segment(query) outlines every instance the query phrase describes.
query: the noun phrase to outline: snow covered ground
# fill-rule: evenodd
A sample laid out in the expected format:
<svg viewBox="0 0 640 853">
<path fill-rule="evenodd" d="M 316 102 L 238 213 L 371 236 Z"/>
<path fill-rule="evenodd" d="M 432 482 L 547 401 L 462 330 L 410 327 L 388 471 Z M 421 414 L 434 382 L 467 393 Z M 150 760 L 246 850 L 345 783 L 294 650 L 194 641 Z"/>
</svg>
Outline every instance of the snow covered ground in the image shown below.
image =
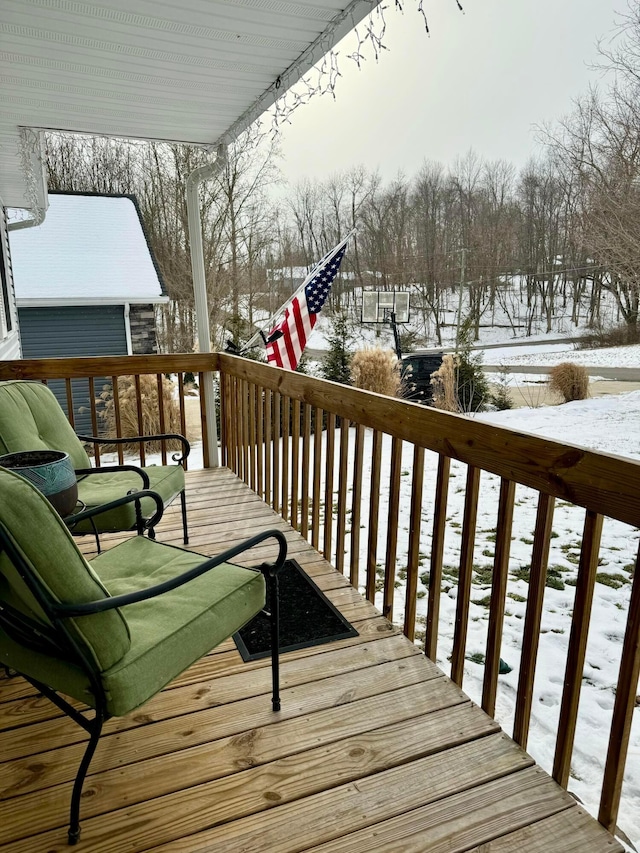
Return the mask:
<svg viewBox="0 0 640 853">
<path fill-rule="evenodd" d="M 485 350 L 485 361 L 492 364 L 517 365 L 539 365 L 552 366 L 565 361 L 589 367 L 621 367 L 640 368 L 640 345 L 632 345 L 600 349 L 577 350 L 570 344 L 550 344 L 541 346 L 504 348 Z"/>
</svg>

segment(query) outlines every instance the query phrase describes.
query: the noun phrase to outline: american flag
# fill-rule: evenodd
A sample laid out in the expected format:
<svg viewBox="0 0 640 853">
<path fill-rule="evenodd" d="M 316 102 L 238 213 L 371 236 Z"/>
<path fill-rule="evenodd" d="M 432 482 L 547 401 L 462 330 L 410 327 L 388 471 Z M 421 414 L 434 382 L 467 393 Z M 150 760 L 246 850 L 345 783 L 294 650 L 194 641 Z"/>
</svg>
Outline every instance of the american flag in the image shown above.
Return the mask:
<svg viewBox="0 0 640 853">
<path fill-rule="evenodd" d="M 331 251 L 317 264 L 286 307 L 283 319 L 268 333 L 266 347 L 267 361 L 275 366 L 295 370 L 315 324 L 319 313 L 324 305 L 343 258 L 349 236 Z"/>
</svg>

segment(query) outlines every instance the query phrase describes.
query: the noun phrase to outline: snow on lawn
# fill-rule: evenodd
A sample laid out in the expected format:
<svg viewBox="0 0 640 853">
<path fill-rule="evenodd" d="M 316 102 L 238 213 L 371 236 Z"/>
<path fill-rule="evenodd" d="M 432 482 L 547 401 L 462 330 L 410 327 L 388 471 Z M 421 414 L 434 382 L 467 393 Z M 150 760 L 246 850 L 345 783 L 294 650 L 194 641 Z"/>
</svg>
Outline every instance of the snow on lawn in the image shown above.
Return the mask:
<svg viewBox="0 0 640 853">
<path fill-rule="evenodd" d="M 640 390 L 626 394 L 585 400 L 553 406 L 514 409 L 500 412 L 482 413 L 475 415 L 478 419 L 513 429 L 620 456 L 640 459 Z"/>
<path fill-rule="evenodd" d="M 569 343 L 564 349 L 560 346 L 554 347 L 550 352 L 546 346 L 532 347 L 524 354 L 518 347 L 495 350 L 489 349 L 485 351 L 485 362 L 490 364 L 513 365 L 553 366 L 562 362 L 569 362 L 589 367 L 603 367 L 607 366 L 616 367 L 640 368 L 640 344 L 608 348 L 583 350 L 574 350 Z"/>
</svg>

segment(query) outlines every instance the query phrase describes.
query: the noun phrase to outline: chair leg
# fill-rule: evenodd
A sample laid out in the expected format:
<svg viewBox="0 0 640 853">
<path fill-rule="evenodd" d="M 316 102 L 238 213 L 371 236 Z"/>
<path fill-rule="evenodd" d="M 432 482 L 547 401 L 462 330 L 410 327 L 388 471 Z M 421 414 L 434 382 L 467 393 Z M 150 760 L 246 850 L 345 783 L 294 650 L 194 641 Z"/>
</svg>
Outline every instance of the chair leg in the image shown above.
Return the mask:
<svg viewBox="0 0 640 853">
<path fill-rule="evenodd" d="M 189 542 L 187 521 L 186 500 L 186 495 L 184 490 L 180 493 L 181 507 L 182 513 L 183 535 L 183 541 L 186 546 Z"/>
<path fill-rule="evenodd" d="M 279 583 L 277 574 L 273 576 L 267 574 L 266 578 L 269 607 L 271 618 L 271 651 L 272 673 L 272 706 L 274 711 L 280 711 L 281 705 L 279 691 Z"/>
<path fill-rule="evenodd" d="M 96 715 L 89 730 L 90 738 L 78 770 L 74 784 L 71 801 L 68 837 L 68 845 L 77 845 L 81 834 L 79 817 L 82 789 L 87 772 L 99 741 L 105 719 L 104 713 L 96 709 Z"/>
<path fill-rule="evenodd" d="M 99 534 L 94 518 L 89 519 L 93 531 L 96 542 L 97 553 L 100 554 L 101 552 L 101 547 L 100 543 Z"/>
</svg>

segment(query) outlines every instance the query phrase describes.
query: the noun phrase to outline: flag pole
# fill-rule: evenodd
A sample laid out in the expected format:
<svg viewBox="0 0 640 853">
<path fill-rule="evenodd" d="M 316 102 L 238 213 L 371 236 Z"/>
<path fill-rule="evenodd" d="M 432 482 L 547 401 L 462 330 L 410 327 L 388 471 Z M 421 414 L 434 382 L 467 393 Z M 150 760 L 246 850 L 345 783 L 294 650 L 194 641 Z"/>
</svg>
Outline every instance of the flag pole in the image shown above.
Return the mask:
<svg viewBox="0 0 640 853">
<path fill-rule="evenodd" d="M 356 232 L 354 227 L 339 243 L 315 264 L 302 283 L 285 301 L 269 319 L 249 340 L 240 350 L 240 354 L 248 350 L 259 340 L 264 337 L 265 331 L 274 327 L 277 320 L 289 304 L 296 296 L 302 292 L 309 282 L 313 279 L 319 268 L 328 264 Z"/>
</svg>

